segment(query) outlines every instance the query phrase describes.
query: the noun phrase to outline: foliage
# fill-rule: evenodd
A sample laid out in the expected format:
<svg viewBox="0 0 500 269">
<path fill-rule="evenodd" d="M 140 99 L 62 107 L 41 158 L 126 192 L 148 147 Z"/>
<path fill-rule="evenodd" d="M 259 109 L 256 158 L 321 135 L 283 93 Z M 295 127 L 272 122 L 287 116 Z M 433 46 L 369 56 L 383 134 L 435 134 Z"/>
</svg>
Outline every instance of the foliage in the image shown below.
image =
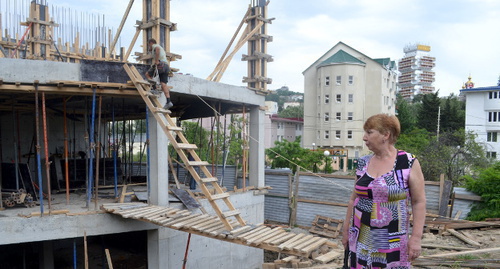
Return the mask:
<svg viewBox="0 0 500 269">
<path fill-rule="evenodd" d="M 205 159 L 209 154 L 210 150 L 209 146 L 209 142 L 210 132 L 205 129 L 197 123 L 188 121 L 182 121 L 182 125 L 184 133 L 184 135 L 189 142 L 196 145 L 198 148 L 197 153 L 200 158 Z M 176 152 L 174 151 L 168 151 L 171 152 Z"/>
<path fill-rule="evenodd" d="M 465 185 L 466 189 L 475 193 L 481 196 L 482 200 L 480 203 L 476 203 L 469 214 L 467 219 L 475 221 L 483 220 L 486 218 L 500 218 L 500 162 L 496 162 L 491 166 L 480 171 L 479 175 L 475 177 L 471 176 L 465 176 Z"/>
<path fill-rule="evenodd" d="M 231 123 L 229 127 L 228 126 L 229 131 L 229 135 L 226 139 L 226 145 L 228 145 L 228 149 L 226 153 L 227 155 L 225 159 L 228 164 L 235 165 L 238 161 L 238 160 L 242 158 L 243 154 L 243 145 L 244 147 L 243 132 L 244 123 L 242 117 L 231 115 Z"/>
<path fill-rule="evenodd" d="M 289 106 L 278 113 L 278 116 L 282 118 L 303 118 L 304 116 L 304 109 L 303 105 L 299 105 L 301 106 Z"/>
<path fill-rule="evenodd" d="M 429 143 L 419 151 L 415 153 L 419 158 L 424 176 L 426 180 L 437 181 L 441 174 L 445 174 L 448 180 L 450 180 L 456 185 L 460 185 L 462 176 L 466 173 L 486 167 L 488 163 L 485 158 L 484 148 L 475 141 L 475 135 L 472 133 L 465 133 L 463 129 L 452 133 L 442 133 L 438 138 L 434 136 L 429 138 Z"/>
<path fill-rule="evenodd" d="M 446 132 L 452 132 L 461 129 L 465 124 L 465 102 L 460 101 L 458 97 L 451 94 L 450 96 L 441 100 L 441 104 L 442 110 L 441 108 L 440 125 L 440 129 Z"/>
<path fill-rule="evenodd" d="M 401 128 L 401 132 L 404 133 L 402 134 L 411 132 L 412 130 L 416 128 L 416 116 L 417 114 L 415 110 L 416 106 L 410 103 L 406 100 L 402 98 L 398 97 L 396 104 L 397 110 L 397 116 L 400 122 Z"/>
<path fill-rule="evenodd" d="M 438 96 L 438 92 L 430 94 L 426 94 L 422 96 L 422 104 L 419 110 L 417 118 L 417 127 L 428 131 L 432 133 L 437 133 L 438 117 L 438 112 L 440 105 L 440 100 Z"/>
<path fill-rule="evenodd" d="M 404 150 L 411 153 L 416 154 L 423 152 L 430 142 L 430 134 L 426 130 L 422 129 L 412 129 L 411 131 L 401 134 L 396 144 L 396 148 Z"/>
<path fill-rule="evenodd" d="M 331 161 L 330 157 L 324 156 L 321 151 L 311 151 L 301 147 L 300 142 L 302 137 L 298 136 L 295 141 L 291 142 L 286 140 L 282 141 L 275 141 L 275 147 L 266 149 L 266 154 L 271 163 L 271 168 L 290 168 L 294 174 L 297 170 L 297 165 L 308 171 L 318 172 L 320 166 L 329 161 L 331 166 Z M 326 168 L 326 172 L 332 172 L 331 167 L 327 165 Z"/>
<path fill-rule="evenodd" d="M 289 96 L 298 95 L 302 95 L 303 97 L 303 93 L 289 91 L 288 87 L 284 86 L 283 87 L 272 92 L 265 97 L 266 102 L 267 101 L 273 101 L 278 103 L 278 111 L 279 111 L 283 110 L 283 106 L 285 102 L 291 101 Z M 303 102 L 303 100 L 298 100 L 298 102 Z"/>
</svg>

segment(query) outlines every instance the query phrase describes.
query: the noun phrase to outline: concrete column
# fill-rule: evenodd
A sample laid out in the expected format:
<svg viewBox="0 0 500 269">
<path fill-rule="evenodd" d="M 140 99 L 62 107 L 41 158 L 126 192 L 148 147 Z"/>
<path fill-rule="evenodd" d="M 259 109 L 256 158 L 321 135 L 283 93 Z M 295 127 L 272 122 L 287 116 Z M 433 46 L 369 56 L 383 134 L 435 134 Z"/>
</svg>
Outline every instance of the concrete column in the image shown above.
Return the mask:
<svg viewBox="0 0 500 269">
<path fill-rule="evenodd" d="M 265 163 L 265 156 L 264 147 L 265 149 L 264 128 L 265 126 L 264 121 L 265 111 L 261 110 L 260 107 L 253 107 L 250 111 L 249 133 L 251 138 L 249 140 L 249 185 L 252 186 L 260 187 L 264 186 L 264 179 L 265 173 L 264 169 Z"/>
<path fill-rule="evenodd" d="M 39 257 L 40 259 L 39 268 L 48 269 L 53 269 L 54 267 L 54 261 L 53 242 L 51 241 L 43 241 L 40 245 L 41 249 L 41 253 Z"/>
<path fill-rule="evenodd" d="M 150 139 L 149 149 L 150 155 L 150 176 L 148 188 L 150 192 L 150 204 L 153 204 L 163 206 L 168 206 L 168 146 L 169 142 L 167 137 L 163 130 L 158 124 L 154 116 L 150 110 L 148 119 Z M 148 262 L 148 268 L 155 269 L 168 268 L 168 244 L 167 230 L 160 227 L 155 230 L 149 230 L 147 233 L 148 244 L 147 242 Z"/>
<path fill-rule="evenodd" d="M 167 137 L 162 128 L 158 124 L 151 111 L 149 111 L 149 116 L 148 120 L 149 126 L 149 137 L 150 142 L 149 146 L 150 158 L 150 176 L 149 183 L 150 199 L 149 203 L 162 206 L 168 206 L 168 146 L 169 142 Z"/>
<path fill-rule="evenodd" d="M 147 245 L 148 253 L 148 268 L 153 269 L 158 269 L 169 268 L 169 241 L 170 233 L 169 228 L 159 227 L 159 229 L 147 231 L 147 237 L 148 241 Z"/>
</svg>

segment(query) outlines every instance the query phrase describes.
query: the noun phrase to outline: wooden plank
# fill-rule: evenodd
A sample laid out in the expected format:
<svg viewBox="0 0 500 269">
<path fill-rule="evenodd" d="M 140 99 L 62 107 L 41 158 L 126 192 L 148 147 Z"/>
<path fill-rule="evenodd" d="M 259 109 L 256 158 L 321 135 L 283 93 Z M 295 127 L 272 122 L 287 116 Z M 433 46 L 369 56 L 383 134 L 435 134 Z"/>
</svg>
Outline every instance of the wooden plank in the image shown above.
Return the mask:
<svg viewBox="0 0 500 269">
<path fill-rule="evenodd" d="M 462 255 L 475 254 L 482 253 L 480 254 L 489 253 L 500 253 L 500 247 L 497 247 L 493 248 L 487 248 L 474 250 L 457 252 L 451 253 L 446 253 L 430 255 L 421 256 L 420 259 L 435 257 L 448 257 Z"/>
<path fill-rule="evenodd" d="M 288 240 L 289 240 L 296 236 L 297 235 L 293 233 L 289 233 L 285 235 L 284 236 L 280 235 L 273 238 L 271 238 L 266 240 L 265 239 L 263 243 L 271 245 L 277 245 L 287 241 Z"/>
<path fill-rule="evenodd" d="M 253 246 L 257 246 L 265 240 L 281 234 L 286 232 L 284 230 L 284 229 L 280 227 L 276 227 L 271 230 L 272 231 L 264 235 L 259 238 L 255 238 L 252 240 L 247 241 L 247 244 L 249 244 Z"/>
<path fill-rule="evenodd" d="M 313 239 L 314 236 L 312 235 L 306 235 L 305 237 L 301 238 L 298 240 L 294 242 L 292 242 L 288 244 L 283 247 L 284 250 L 291 250 L 296 246 L 301 245 L 301 244 L 310 240 Z"/>
<path fill-rule="evenodd" d="M 473 250 L 470 248 L 466 247 L 450 246 L 442 245 L 430 244 L 426 244 L 422 243 L 421 246 L 421 247 L 426 248 L 433 248 L 442 249 L 459 250 Z"/>
<path fill-rule="evenodd" d="M 262 229 L 258 232 L 252 234 L 252 235 L 245 237 L 244 238 L 245 241 L 252 241 L 253 239 L 257 239 L 261 237 L 266 235 L 268 233 L 272 231 L 272 229 L 268 227 L 264 226 L 263 225 L 264 229 Z"/>
<path fill-rule="evenodd" d="M 187 220 L 186 221 L 178 222 L 170 226 L 176 229 L 179 229 L 188 226 L 192 226 L 197 224 L 203 222 L 207 221 L 207 215 L 205 215 L 203 214 Z"/>
<path fill-rule="evenodd" d="M 315 242 L 308 245 L 309 246 L 304 246 L 300 249 L 297 251 L 300 251 L 306 255 L 307 257 L 313 251 L 317 249 L 328 241 L 328 239 L 326 238 L 321 238 Z"/>
<path fill-rule="evenodd" d="M 242 240 L 246 240 L 246 238 L 250 237 L 255 234 L 261 231 L 266 228 L 268 228 L 265 226 L 259 226 L 247 232 L 239 235 L 235 237 Z"/>
<path fill-rule="evenodd" d="M 471 238 L 468 237 L 461 233 L 460 233 L 453 229 L 447 229 L 448 233 L 449 232 L 456 237 L 465 242 L 468 244 L 478 247 L 482 245 Z"/>
<path fill-rule="evenodd" d="M 279 249 L 283 250 L 286 246 L 294 244 L 296 242 L 306 236 L 304 235 L 306 234 L 294 234 L 294 236 L 292 238 L 278 246 Z"/>
<path fill-rule="evenodd" d="M 208 229 L 214 226 L 219 225 L 221 224 L 220 220 L 218 217 L 212 216 L 212 218 L 204 223 L 201 223 L 193 226 L 190 228 L 198 231 L 202 231 L 206 229 Z"/>
<path fill-rule="evenodd" d="M 319 256 L 315 258 L 314 257 L 314 261 L 324 264 L 329 262 L 342 255 L 343 254 L 337 251 L 333 250 L 323 255 Z"/>
</svg>

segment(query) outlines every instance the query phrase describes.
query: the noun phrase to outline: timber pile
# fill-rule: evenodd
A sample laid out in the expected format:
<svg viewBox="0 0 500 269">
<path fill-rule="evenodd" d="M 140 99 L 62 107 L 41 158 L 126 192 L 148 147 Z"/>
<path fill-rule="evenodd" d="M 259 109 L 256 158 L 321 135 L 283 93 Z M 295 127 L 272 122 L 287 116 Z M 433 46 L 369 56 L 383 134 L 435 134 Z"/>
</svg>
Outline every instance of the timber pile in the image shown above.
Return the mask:
<svg viewBox="0 0 500 269">
<path fill-rule="evenodd" d="M 134 219 L 177 230 L 215 239 L 272 251 L 294 256 L 314 259 L 324 263 L 328 262 L 335 258 L 339 250 L 339 246 L 325 238 L 316 236 L 290 232 L 282 227 L 276 227 L 272 228 L 262 224 L 258 225 L 252 225 L 238 226 L 235 220 L 230 220 L 235 229 L 228 231 L 224 223 L 216 216 L 212 216 L 207 214 L 193 213 L 187 210 L 144 204 L 145 203 L 110 203 L 100 206 L 105 211 L 126 218 Z"/>
</svg>

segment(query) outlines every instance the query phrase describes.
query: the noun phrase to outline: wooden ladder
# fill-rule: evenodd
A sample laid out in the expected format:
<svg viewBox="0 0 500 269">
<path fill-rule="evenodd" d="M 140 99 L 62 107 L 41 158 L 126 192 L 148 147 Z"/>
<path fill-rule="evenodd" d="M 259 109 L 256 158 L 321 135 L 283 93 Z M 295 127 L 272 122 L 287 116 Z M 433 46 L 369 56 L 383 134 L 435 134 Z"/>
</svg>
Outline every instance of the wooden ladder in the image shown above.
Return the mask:
<svg viewBox="0 0 500 269">
<path fill-rule="evenodd" d="M 146 104 L 165 133 L 173 147 L 176 151 L 185 165 L 186 168 L 196 181 L 203 193 L 207 198 L 215 212 L 221 220 L 228 231 L 234 230 L 229 218 L 233 216 L 242 227 L 246 225 L 240 214 L 239 210 L 235 209 L 229 198 L 229 193 L 225 192 L 218 183 L 218 179 L 212 176 L 207 167 L 209 163 L 201 160 L 196 152 L 197 146 L 188 142 L 182 131 L 182 128 L 177 126 L 170 116 L 170 111 L 164 109 L 158 99 L 158 97 L 150 92 L 151 88 L 150 83 L 144 80 L 142 76 L 138 71 L 135 66 L 126 64 L 125 63 L 124 68 Z M 216 200 L 222 200 L 226 205 L 228 211 L 223 212 Z M 212 185 L 214 194 L 209 190 L 208 184 Z M 200 174 L 196 171 L 195 167 L 200 167 Z M 187 157 L 190 155 L 192 156 L 192 161 Z M 174 132 L 180 142 L 177 142 Z M 204 178 L 199 175 L 203 172 Z"/>
</svg>

